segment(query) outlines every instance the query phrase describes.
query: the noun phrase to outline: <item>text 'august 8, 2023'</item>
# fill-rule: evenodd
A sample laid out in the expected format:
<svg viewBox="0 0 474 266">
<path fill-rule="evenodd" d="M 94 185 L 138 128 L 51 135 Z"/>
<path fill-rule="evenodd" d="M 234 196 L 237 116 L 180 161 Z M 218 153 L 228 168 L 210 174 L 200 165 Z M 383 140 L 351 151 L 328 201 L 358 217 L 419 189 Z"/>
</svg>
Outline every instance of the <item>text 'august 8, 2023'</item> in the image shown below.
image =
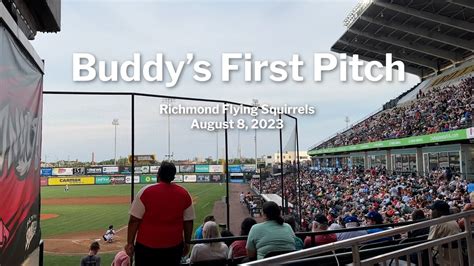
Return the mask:
<svg viewBox="0 0 474 266">
<path fill-rule="evenodd" d="M 298 115 L 312 115 L 316 114 L 316 108 L 307 104 L 299 106 L 290 106 L 286 105 L 280 106 L 270 106 L 266 104 L 261 104 L 257 106 L 250 105 L 222 103 L 204 106 L 200 105 L 188 105 L 169 103 L 162 103 L 159 109 L 160 115 L 190 117 L 189 122 L 189 128 L 195 130 L 213 131 L 230 129 L 247 130 L 261 129 L 268 130 L 279 130 L 284 128 L 286 123 L 291 121 Z"/>
</svg>

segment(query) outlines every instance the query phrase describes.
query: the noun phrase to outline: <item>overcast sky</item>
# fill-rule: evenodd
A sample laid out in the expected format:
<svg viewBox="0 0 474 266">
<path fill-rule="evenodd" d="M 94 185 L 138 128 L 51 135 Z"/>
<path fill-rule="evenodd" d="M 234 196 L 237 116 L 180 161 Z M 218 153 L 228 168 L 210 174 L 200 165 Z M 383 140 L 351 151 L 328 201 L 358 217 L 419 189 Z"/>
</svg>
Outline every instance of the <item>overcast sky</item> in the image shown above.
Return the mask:
<svg viewBox="0 0 474 266">
<path fill-rule="evenodd" d="M 316 83 L 312 81 L 312 53 L 329 52 L 331 47 L 344 32 L 343 19 L 356 4 L 356 0 L 271 1 L 71 1 L 62 1 L 61 32 L 54 34 L 39 33 L 33 43 L 38 53 L 45 61 L 44 90 L 140 92 L 155 94 L 217 99 L 248 103 L 255 99 L 271 105 L 301 105 L 308 104 L 316 107 L 317 115 L 298 117 L 300 144 L 302 151 L 346 127 L 345 116 L 349 117 L 352 124 L 379 108 L 386 102 L 410 88 L 419 81 L 418 77 L 407 74 L 406 82 L 339 82 L 337 71 L 324 76 L 324 82 Z M 56 96 L 44 95 L 43 160 L 51 161 L 65 159 L 90 161 L 93 151 L 97 161 L 114 158 L 114 128 L 111 122 L 116 117 L 121 122 L 117 129 L 117 157 L 130 155 L 130 99 L 126 97 Z M 210 82 L 200 83 L 192 79 L 192 69 L 185 70 L 182 80 L 173 88 L 166 88 L 163 83 L 137 82 L 133 83 L 115 82 L 106 83 L 99 81 L 80 83 L 72 81 L 72 55 L 79 52 L 87 52 L 95 55 L 97 59 L 109 62 L 113 60 L 123 61 L 132 59 L 133 52 L 139 52 L 145 60 L 152 60 L 156 53 L 164 53 L 165 57 L 176 62 L 185 58 L 186 53 L 192 52 L 197 59 L 211 61 L 214 77 Z M 234 76 L 232 82 L 226 84 L 220 80 L 220 54 L 229 52 L 251 52 L 256 60 L 290 60 L 292 54 L 298 53 L 307 65 L 301 70 L 306 82 L 272 82 L 266 77 L 263 82 L 244 83 L 241 73 Z M 223 156 L 223 133 L 212 133 L 190 129 L 192 117 L 170 116 L 171 151 L 177 159 Z M 167 117 L 158 113 L 159 99 L 136 98 L 136 154 L 156 154 L 161 161 L 168 152 Z M 254 157 L 254 132 L 235 131 L 229 132 L 229 156 Z M 257 132 L 257 145 L 258 155 L 271 154 L 278 151 L 279 131 L 266 131 Z M 284 143 L 290 142 L 295 122 L 285 119 Z M 199 103 L 177 101 L 173 104 L 199 105 Z M 222 115 L 210 119 L 223 120 Z"/>
</svg>

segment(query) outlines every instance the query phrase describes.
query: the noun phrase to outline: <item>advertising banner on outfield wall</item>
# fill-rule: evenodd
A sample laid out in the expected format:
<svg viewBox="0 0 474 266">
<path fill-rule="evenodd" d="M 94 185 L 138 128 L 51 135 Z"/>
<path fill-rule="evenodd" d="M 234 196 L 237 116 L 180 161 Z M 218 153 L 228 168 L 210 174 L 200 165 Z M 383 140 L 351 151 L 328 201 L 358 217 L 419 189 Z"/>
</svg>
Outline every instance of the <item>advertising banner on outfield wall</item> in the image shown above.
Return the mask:
<svg viewBox="0 0 474 266">
<path fill-rule="evenodd" d="M 210 182 L 210 176 L 208 175 L 197 175 L 196 180 L 198 182 Z"/>
<path fill-rule="evenodd" d="M 183 175 L 175 175 L 175 180 L 174 178 L 173 182 L 183 182 Z"/>
<path fill-rule="evenodd" d="M 111 183 L 110 176 L 96 176 L 95 179 L 95 184 L 100 185 L 110 184 Z"/>
<path fill-rule="evenodd" d="M 148 166 L 142 166 L 141 165 L 140 170 L 142 174 L 146 174 L 150 173 L 150 167 Z"/>
<path fill-rule="evenodd" d="M 196 182 L 196 175 L 183 175 L 184 177 L 184 182 Z"/>
<path fill-rule="evenodd" d="M 209 165 L 195 165 L 195 172 L 198 173 L 208 173 L 209 171 Z"/>
<path fill-rule="evenodd" d="M 0 144 L 0 265 L 21 265 L 31 252 L 38 248 L 40 239 L 40 222 L 39 217 L 40 197 L 40 176 L 42 125 L 42 88 L 43 76 L 40 70 L 29 60 L 29 56 L 16 42 L 16 38 L 9 29 L 5 28 L 1 19 L 0 21 Z"/>
<path fill-rule="evenodd" d="M 150 166 L 150 173 L 154 173 L 154 174 L 158 173 L 159 167 L 160 166 Z"/>
<path fill-rule="evenodd" d="M 126 183 L 125 176 L 112 176 L 110 179 L 111 184 L 124 184 Z"/>
<path fill-rule="evenodd" d="M 54 177 L 48 178 L 48 185 L 50 186 L 69 185 L 91 185 L 95 184 L 95 177 L 90 176 L 88 177 Z"/>
<path fill-rule="evenodd" d="M 156 176 L 148 175 L 143 175 L 141 176 L 140 177 L 140 183 L 157 183 L 157 178 Z"/>
<path fill-rule="evenodd" d="M 102 167 L 88 167 L 90 168 L 86 168 L 85 171 L 87 175 L 98 175 L 102 174 Z"/>
<path fill-rule="evenodd" d="M 135 169 L 135 174 L 148 174 L 150 170 L 149 166 L 137 166 L 133 169 Z"/>
<path fill-rule="evenodd" d="M 40 185 L 43 186 L 47 186 L 48 184 L 48 178 L 41 178 L 40 181 Z"/>
<path fill-rule="evenodd" d="M 214 175 L 210 175 L 210 178 L 211 182 L 221 182 L 223 181 L 222 176 L 223 175 L 219 175 L 213 174 Z"/>
<path fill-rule="evenodd" d="M 125 181 L 127 184 L 131 184 L 132 182 L 131 176 L 130 175 L 125 177 Z M 136 184 L 140 183 L 140 177 L 139 175 L 135 175 L 134 178 L 134 183 Z"/>
<path fill-rule="evenodd" d="M 52 168 L 41 168 L 41 170 L 40 175 L 43 176 L 51 176 L 52 174 Z"/>
<path fill-rule="evenodd" d="M 229 173 L 240 173 L 241 171 L 241 165 L 229 165 L 228 168 Z"/>
<path fill-rule="evenodd" d="M 77 168 L 73 168 L 73 175 L 84 175 L 85 173 L 85 168 L 83 167 L 75 167 Z"/>
<path fill-rule="evenodd" d="M 130 174 L 131 172 L 131 167 L 125 166 L 120 166 L 119 169 L 119 173 L 122 174 Z"/>
<path fill-rule="evenodd" d="M 180 165 L 179 167 L 180 171 L 178 172 L 183 173 L 194 173 L 194 165 Z"/>
<path fill-rule="evenodd" d="M 225 168 L 221 165 L 209 165 L 209 172 L 212 173 L 222 173 L 224 169 Z"/>
<path fill-rule="evenodd" d="M 73 175 L 73 168 L 53 168 L 52 173 L 53 176 L 64 176 Z"/>
<path fill-rule="evenodd" d="M 245 164 L 241 166 L 241 171 L 244 173 L 249 173 L 256 172 L 256 165 L 254 164 Z"/>
<path fill-rule="evenodd" d="M 102 170 L 103 174 L 118 174 L 119 172 L 119 167 L 115 166 L 105 166 L 107 167 L 102 167 Z"/>
</svg>

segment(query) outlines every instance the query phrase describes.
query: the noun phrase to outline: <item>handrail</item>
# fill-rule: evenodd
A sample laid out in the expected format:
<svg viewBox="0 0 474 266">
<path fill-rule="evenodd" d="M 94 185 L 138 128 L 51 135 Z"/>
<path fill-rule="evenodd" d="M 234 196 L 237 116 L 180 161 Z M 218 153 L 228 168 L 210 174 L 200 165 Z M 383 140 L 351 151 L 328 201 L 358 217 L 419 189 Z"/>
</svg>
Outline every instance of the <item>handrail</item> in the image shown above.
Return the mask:
<svg viewBox="0 0 474 266">
<path fill-rule="evenodd" d="M 405 248 L 395 251 L 387 253 L 377 256 L 360 261 L 362 265 L 373 265 L 379 262 L 385 261 L 392 258 L 396 254 L 401 256 L 424 250 L 433 246 L 438 246 L 444 244 L 453 242 L 453 241 L 462 239 L 464 237 L 468 237 L 468 232 L 464 232 L 439 239 L 431 240 L 427 242 Z"/>
<path fill-rule="evenodd" d="M 247 265 L 271 265 L 316 255 L 323 253 L 334 251 L 334 250 L 346 247 L 352 247 L 354 252 L 358 253 L 358 244 L 376 240 L 383 238 L 392 236 L 414 230 L 430 227 L 430 226 L 462 218 L 466 218 L 474 215 L 474 210 L 469 211 L 463 212 L 429 220 L 422 222 L 383 231 L 336 242 L 301 250 L 256 261 L 246 264 Z"/>
</svg>

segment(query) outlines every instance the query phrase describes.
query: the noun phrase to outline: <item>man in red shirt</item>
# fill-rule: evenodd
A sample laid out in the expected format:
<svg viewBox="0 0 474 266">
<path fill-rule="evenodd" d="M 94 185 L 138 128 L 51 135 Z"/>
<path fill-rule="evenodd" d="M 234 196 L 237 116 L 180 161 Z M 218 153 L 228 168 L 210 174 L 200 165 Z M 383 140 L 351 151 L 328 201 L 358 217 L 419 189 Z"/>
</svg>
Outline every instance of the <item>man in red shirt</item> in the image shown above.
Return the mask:
<svg viewBox="0 0 474 266">
<path fill-rule="evenodd" d="M 135 255 L 135 265 L 139 266 L 144 265 L 180 265 L 181 257 L 185 255 L 189 252 L 189 242 L 191 238 L 195 215 L 191 196 L 184 188 L 171 182 L 175 179 L 176 169 L 173 163 L 163 162 L 160 167 L 157 176 L 159 183 L 147 186 L 141 189 L 136 196 L 130 209 L 130 219 L 128 225 L 127 245 L 125 246 L 125 250 L 129 256 Z M 184 244 L 183 241 L 183 231 L 184 233 Z"/>
</svg>

